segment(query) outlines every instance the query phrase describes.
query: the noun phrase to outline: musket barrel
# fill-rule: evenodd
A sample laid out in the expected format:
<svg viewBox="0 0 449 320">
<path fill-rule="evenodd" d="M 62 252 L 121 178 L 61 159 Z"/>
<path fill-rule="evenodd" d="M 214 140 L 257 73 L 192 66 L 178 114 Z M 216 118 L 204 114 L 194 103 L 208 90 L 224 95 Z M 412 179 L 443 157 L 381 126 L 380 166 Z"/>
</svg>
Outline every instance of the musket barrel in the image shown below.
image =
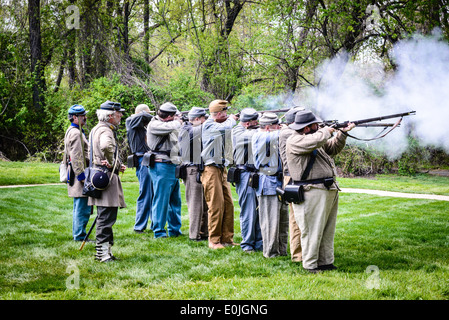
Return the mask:
<svg viewBox="0 0 449 320">
<path fill-rule="evenodd" d="M 357 127 L 357 125 L 366 124 L 372 122 L 401 117 L 408 116 L 414 114 L 416 114 L 416 111 L 410 111 L 408 112 L 395 114 L 365 119 L 352 121 L 345 121 L 341 123 L 337 123 L 337 124 L 333 126 L 336 128 L 340 128 L 345 127 L 350 123 L 354 123 Z"/>
</svg>

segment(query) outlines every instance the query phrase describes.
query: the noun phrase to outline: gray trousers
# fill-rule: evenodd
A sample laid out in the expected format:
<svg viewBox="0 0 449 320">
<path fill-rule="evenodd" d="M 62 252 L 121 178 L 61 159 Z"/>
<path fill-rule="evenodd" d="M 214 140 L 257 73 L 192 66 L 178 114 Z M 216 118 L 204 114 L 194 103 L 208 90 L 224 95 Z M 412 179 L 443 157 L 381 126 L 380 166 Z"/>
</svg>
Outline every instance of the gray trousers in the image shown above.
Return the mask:
<svg viewBox="0 0 449 320">
<path fill-rule="evenodd" d="M 197 240 L 203 238 L 203 239 L 208 237 L 208 207 L 204 197 L 203 185 L 196 181 L 198 170 L 197 166 L 190 166 L 186 168 L 187 170 L 187 176 L 184 182 L 185 186 L 185 194 L 187 206 L 189 214 L 189 238 Z"/>
<path fill-rule="evenodd" d="M 333 190 L 329 191 L 324 189 L 311 188 L 310 190 L 305 191 L 305 201 L 301 204 L 293 204 L 294 213 L 298 226 L 301 231 L 301 239 L 303 266 L 306 269 L 313 269 L 319 266 L 331 264 L 334 262 L 334 239 L 338 207 L 338 190 Z"/>
<path fill-rule="evenodd" d="M 288 206 L 280 202 L 279 201 L 276 195 L 262 195 L 258 197 L 259 201 L 259 220 L 262 233 L 263 247 L 263 256 L 267 258 L 275 257 L 281 255 L 287 255 L 288 237 L 289 221 Z"/>
<path fill-rule="evenodd" d="M 118 208 L 116 207 L 107 207 L 97 206 L 96 239 L 96 244 L 109 243 L 113 244 L 113 232 L 112 227 L 115 223 L 117 218 Z"/>
</svg>

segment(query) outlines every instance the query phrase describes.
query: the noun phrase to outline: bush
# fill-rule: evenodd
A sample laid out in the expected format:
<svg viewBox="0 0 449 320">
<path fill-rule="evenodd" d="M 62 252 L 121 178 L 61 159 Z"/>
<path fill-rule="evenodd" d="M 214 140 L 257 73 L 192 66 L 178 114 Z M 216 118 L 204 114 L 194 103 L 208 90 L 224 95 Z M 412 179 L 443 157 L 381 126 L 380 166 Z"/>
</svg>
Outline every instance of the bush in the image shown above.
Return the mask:
<svg viewBox="0 0 449 320">
<path fill-rule="evenodd" d="M 347 176 L 359 176 L 372 175 L 391 172 L 392 164 L 385 155 L 373 150 L 352 145 L 347 145 L 344 150 L 335 157 L 335 165 L 340 168 L 342 175 Z"/>
<path fill-rule="evenodd" d="M 347 145 L 343 151 L 335 157 L 335 164 L 340 169 L 340 173 L 344 176 L 362 176 L 380 174 L 395 173 L 406 176 L 411 176 L 434 167 L 440 168 L 449 166 L 449 157 L 447 153 L 440 148 L 429 146 L 421 146 L 419 140 L 413 137 L 408 137 L 408 149 L 402 154 L 400 158 L 393 160 L 389 159 L 386 155 L 378 151 L 368 148 L 364 148 L 359 146 Z"/>
</svg>

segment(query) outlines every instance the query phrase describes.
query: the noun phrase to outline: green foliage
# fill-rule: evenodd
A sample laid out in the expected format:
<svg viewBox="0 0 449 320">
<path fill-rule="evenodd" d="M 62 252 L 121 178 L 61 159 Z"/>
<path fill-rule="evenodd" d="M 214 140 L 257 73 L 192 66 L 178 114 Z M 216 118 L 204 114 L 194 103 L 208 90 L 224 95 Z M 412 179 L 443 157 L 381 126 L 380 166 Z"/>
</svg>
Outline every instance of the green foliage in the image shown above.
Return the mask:
<svg viewBox="0 0 449 320">
<path fill-rule="evenodd" d="M 166 87 L 161 90 L 163 102 L 168 101 L 172 102 L 177 106 L 179 110 L 190 110 L 193 106 L 207 108 L 210 101 L 215 99 L 213 95 L 207 92 L 202 91 L 192 75 L 185 73 L 181 73 L 174 76 L 170 81 Z"/>
</svg>

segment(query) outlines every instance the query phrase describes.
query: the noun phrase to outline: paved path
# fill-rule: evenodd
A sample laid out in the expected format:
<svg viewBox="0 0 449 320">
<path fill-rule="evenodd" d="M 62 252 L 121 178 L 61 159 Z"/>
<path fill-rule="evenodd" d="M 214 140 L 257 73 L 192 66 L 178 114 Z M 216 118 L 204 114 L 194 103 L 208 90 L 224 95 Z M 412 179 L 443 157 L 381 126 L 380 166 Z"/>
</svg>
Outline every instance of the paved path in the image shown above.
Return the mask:
<svg viewBox="0 0 449 320">
<path fill-rule="evenodd" d="M 406 193 L 386 191 L 376 190 L 364 189 L 342 188 L 341 189 L 343 193 L 355 193 L 370 194 L 380 196 L 397 197 L 401 198 L 424 199 L 432 200 L 449 201 L 449 196 L 440 195 L 424 194 Z M 62 183 L 56 183 L 52 184 L 47 184 L 25 185 L 18 185 L 0 186 L 0 188 L 7 188 L 26 187 L 30 187 L 50 185 L 62 185 Z"/>
<path fill-rule="evenodd" d="M 22 185 L 10 185 L 0 186 L 0 188 L 9 188 L 26 187 L 34 187 L 54 185 L 63 185 L 63 183 L 52 183 L 48 184 L 38 184 Z"/>
<path fill-rule="evenodd" d="M 398 197 L 402 198 L 425 199 L 434 200 L 449 201 L 449 196 L 440 195 L 424 194 L 405 193 L 375 190 L 363 189 L 341 188 L 342 192 L 347 193 L 359 193 L 376 195 L 381 196 Z"/>
</svg>

